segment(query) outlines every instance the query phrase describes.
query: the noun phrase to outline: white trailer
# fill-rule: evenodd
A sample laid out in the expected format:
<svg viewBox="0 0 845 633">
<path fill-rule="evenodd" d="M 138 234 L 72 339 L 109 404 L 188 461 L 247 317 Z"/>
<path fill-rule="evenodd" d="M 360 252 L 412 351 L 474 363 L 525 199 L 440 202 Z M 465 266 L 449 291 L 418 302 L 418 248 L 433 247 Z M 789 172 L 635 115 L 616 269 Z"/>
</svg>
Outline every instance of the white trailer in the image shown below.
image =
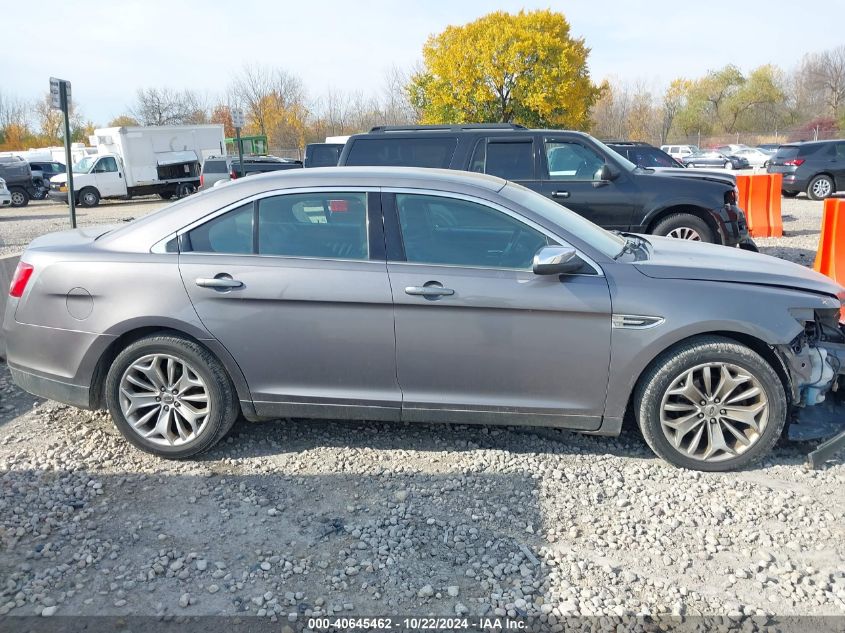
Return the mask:
<svg viewBox="0 0 845 633">
<path fill-rule="evenodd" d="M 223 154 L 225 149 L 223 125 L 188 125 L 182 126 L 118 127 L 97 129 L 89 140 L 98 152 L 74 165 L 74 187 L 80 206 L 96 206 L 102 198 L 128 197 L 155 194 L 167 199 L 188 195 L 196 191 L 199 185 L 202 162 L 210 156 Z M 51 179 L 50 198 L 67 200 L 66 175 L 57 175 Z"/>
</svg>

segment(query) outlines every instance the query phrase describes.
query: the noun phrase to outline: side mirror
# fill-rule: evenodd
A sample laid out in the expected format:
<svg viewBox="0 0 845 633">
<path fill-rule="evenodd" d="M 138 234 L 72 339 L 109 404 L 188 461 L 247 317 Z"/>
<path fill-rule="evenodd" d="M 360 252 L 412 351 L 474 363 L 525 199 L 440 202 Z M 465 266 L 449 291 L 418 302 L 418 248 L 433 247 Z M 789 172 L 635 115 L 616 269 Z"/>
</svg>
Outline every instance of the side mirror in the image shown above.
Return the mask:
<svg viewBox="0 0 845 633">
<path fill-rule="evenodd" d="M 596 181 L 601 182 L 609 182 L 616 179 L 619 174 L 609 165 L 606 163 L 596 172 L 595 177 Z"/>
<path fill-rule="evenodd" d="M 584 263 L 577 255 L 575 249 L 567 246 L 544 246 L 535 255 L 533 261 L 533 272 L 538 275 L 553 275 L 568 274 L 576 272 L 581 269 Z"/>
</svg>

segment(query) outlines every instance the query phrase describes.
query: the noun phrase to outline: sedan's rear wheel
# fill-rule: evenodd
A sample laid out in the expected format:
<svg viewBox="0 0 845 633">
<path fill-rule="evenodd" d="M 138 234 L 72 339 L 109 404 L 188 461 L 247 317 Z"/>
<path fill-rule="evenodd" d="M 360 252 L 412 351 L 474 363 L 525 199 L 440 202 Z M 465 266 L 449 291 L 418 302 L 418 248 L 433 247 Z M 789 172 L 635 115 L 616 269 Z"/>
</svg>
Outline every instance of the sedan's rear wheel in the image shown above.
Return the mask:
<svg viewBox="0 0 845 633">
<path fill-rule="evenodd" d="M 733 163 L 730 161 L 726 161 L 724 165 L 724 168 L 727 170 L 731 170 L 735 167 L 733 167 Z"/>
<path fill-rule="evenodd" d="M 657 359 L 641 379 L 635 395 L 635 411 L 644 438 L 657 455 L 678 466 L 703 471 L 725 471 L 748 465 L 759 459 L 771 449 L 780 435 L 786 420 L 786 398 L 783 385 L 777 374 L 763 358 L 751 349 L 734 341 L 718 337 L 702 337 L 670 350 Z"/>
<path fill-rule="evenodd" d="M 229 430 L 237 417 L 238 407 L 231 381 L 219 361 L 207 350 L 192 341 L 173 336 L 155 336 L 142 339 L 130 345 L 117 356 L 106 378 L 106 396 L 108 407 L 117 427 L 127 440 L 141 450 L 168 458 L 185 458 L 206 450 L 218 442 Z"/>
</svg>

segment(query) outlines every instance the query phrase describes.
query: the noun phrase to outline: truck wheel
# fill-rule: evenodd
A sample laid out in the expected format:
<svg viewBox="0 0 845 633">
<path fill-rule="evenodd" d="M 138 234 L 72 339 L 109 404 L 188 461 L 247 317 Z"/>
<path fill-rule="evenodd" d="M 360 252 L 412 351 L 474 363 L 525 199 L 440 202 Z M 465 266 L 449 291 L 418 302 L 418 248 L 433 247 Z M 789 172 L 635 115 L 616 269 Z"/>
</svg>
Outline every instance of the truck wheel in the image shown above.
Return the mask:
<svg viewBox="0 0 845 633">
<path fill-rule="evenodd" d="M 655 453 L 676 466 L 703 471 L 725 471 L 747 466 L 767 454 L 777 441 L 785 424 L 787 407 L 784 385 L 772 367 L 756 352 L 738 342 L 721 337 L 709 336 L 690 340 L 669 349 L 656 359 L 640 379 L 634 396 L 634 412 L 645 440 Z"/>
<path fill-rule="evenodd" d="M 100 201 L 100 195 L 96 189 L 88 187 L 83 189 L 79 194 L 79 205 L 85 207 L 94 207 L 98 205 Z"/>
<path fill-rule="evenodd" d="M 835 190 L 833 180 L 829 176 L 822 174 L 813 178 L 808 185 L 807 190 L 808 197 L 812 200 L 821 200 L 825 199 L 833 194 Z"/>
<path fill-rule="evenodd" d="M 654 228 L 652 233 L 656 235 L 689 240 L 716 243 L 714 233 L 704 220 L 694 215 L 687 213 L 678 213 L 669 216 L 660 221 Z"/>
<path fill-rule="evenodd" d="M 196 188 L 193 184 L 187 183 L 181 183 L 176 190 L 176 194 L 177 198 L 182 198 L 192 194 L 196 192 Z"/>
<path fill-rule="evenodd" d="M 30 200 L 30 197 L 28 193 L 25 189 L 17 188 L 10 188 L 11 199 L 11 203 L 13 207 L 23 207 L 27 206 Z"/>
</svg>

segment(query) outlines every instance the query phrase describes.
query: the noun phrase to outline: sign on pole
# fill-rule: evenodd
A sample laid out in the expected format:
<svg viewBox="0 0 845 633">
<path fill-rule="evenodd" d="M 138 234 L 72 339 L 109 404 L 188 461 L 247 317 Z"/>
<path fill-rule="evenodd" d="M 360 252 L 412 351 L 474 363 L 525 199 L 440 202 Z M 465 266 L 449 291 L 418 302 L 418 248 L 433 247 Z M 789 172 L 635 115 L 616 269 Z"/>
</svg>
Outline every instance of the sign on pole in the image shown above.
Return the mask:
<svg viewBox="0 0 845 633">
<path fill-rule="evenodd" d="M 67 182 L 66 186 L 68 199 L 71 228 L 76 229 L 75 198 L 73 180 L 73 164 L 71 148 L 71 140 L 69 120 L 69 109 L 71 102 L 71 85 L 69 81 L 51 77 L 50 84 L 51 108 L 62 110 L 64 122 L 64 142 L 65 150 Z"/>
<path fill-rule="evenodd" d="M 239 166 L 240 171 L 244 174 L 243 159 L 243 146 L 241 138 L 241 129 L 244 125 L 244 115 L 242 109 L 235 109 L 231 112 L 233 124 L 235 128 L 237 145 L 238 146 Z M 235 173 L 237 176 L 237 170 L 233 170 Z"/>
<path fill-rule="evenodd" d="M 233 109 L 231 113 L 233 125 L 236 129 L 244 127 L 244 112 L 240 109 Z"/>
</svg>

